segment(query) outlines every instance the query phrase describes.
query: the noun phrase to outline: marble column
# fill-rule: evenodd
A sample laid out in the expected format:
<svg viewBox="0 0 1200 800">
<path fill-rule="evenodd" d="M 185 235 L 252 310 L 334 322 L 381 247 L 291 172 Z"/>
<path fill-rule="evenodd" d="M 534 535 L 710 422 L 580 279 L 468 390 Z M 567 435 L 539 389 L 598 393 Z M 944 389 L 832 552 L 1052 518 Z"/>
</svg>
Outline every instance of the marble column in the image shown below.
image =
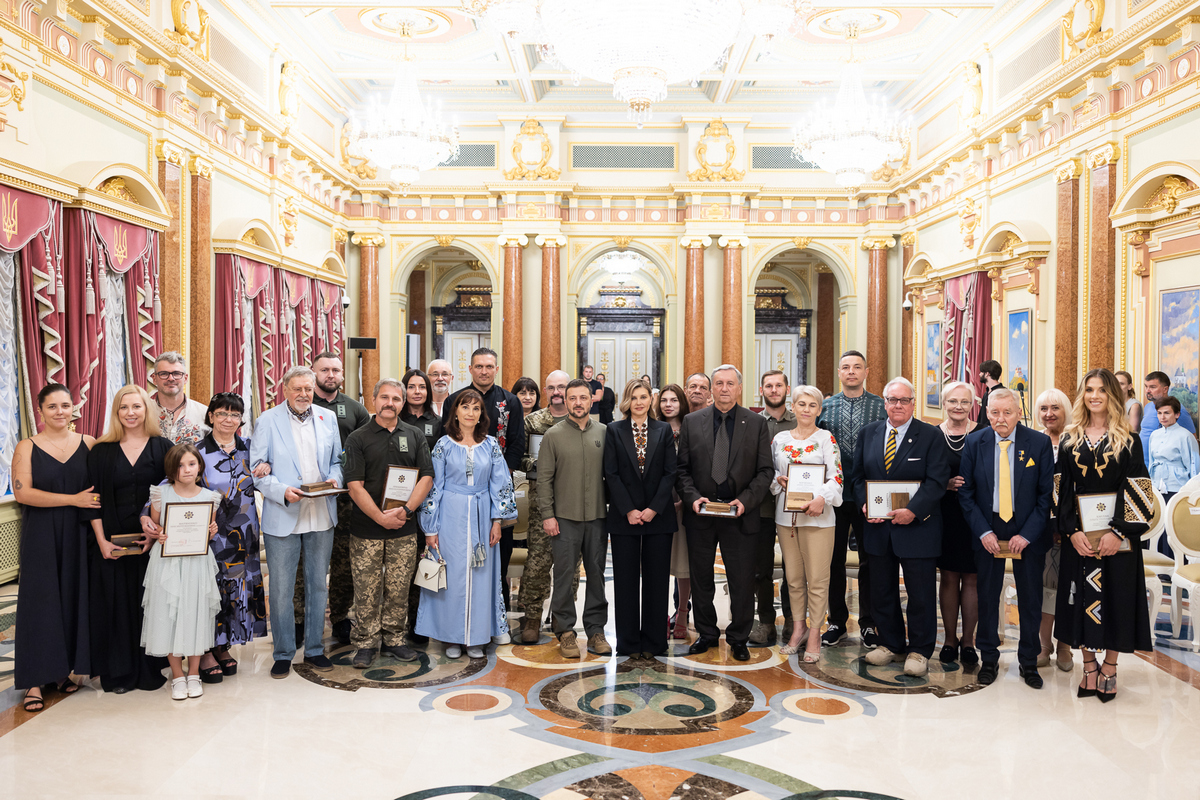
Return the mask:
<svg viewBox="0 0 1200 800">
<path fill-rule="evenodd" d="M 683 379 L 692 374 L 705 371 L 704 294 L 704 286 L 703 277 L 705 248 L 712 243 L 710 237 L 692 237 L 681 240 L 681 244 L 686 250 L 684 304 L 684 366 Z"/>
<path fill-rule="evenodd" d="M 374 349 L 360 351 L 362 360 L 361 390 L 364 404 L 373 414 L 374 410 L 372 391 L 380 376 L 379 337 L 380 333 L 379 314 L 379 250 L 384 244 L 384 238 L 381 234 L 356 233 L 351 240 L 360 250 L 358 314 L 358 337 L 375 338 L 376 345 Z"/>
<path fill-rule="evenodd" d="M 185 348 L 183 328 L 184 312 L 184 288 L 183 284 L 184 246 L 182 239 L 182 219 L 183 153 L 182 149 L 166 140 L 159 140 L 156 147 L 158 186 L 166 198 L 171 217 L 167 228 L 160 236 L 159 271 L 159 287 L 162 315 L 162 336 L 164 349 L 182 352 Z"/>
<path fill-rule="evenodd" d="M 914 382 L 913 365 L 913 308 L 902 308 L 901 376 Z M 905 275 L 913 257 L 916 245 L 916 236 L 915 232 L 904 233 L 901 239 L 902 251 L 901 267 L 902 275 Z M 907 293 L 907 287 L 903 290 Z"/>
<path fill-rule="evenodd" d="M 742 275 L 742 252 L 748 241 L 742 237 L 723 237 L 718 240 L 718 244 L 724 249 L 724 272 L 722 286 L 722 306 L 723 310 L 721 359 L 723 364 L 730 364 L 742 371 L 743 367 L 743 311 L 744 297 Z"/>
<path fill-rule="evenodd" d="M 887 260 L 888 250 L 896 244 L 893 237 L 865 238 L 860 245 L 868 252 L 868 308 L 866 354 L 869 370 L 867 390 L 877 395 L 882 394 L 883 388 L 891 377 L 888 362 L 888 289 Z"/>
<path fill-rule="evenodd" d="M 429 342 L 426 295 L 426 280 L 427 272 L 421 268 L 411 272 L 407 293 L 408 303 L 409 333 L 416 334 L 420 337 L 420 344 L 417 362 L 412 364 L 406 364 L 406 368 L 425 369 L 425 360 L 426 347 Z M 401 343 L 404 354 L 402 361 L 407 362 L 407 339 Z"/>
<path fill-rule="evenodd" d="M 1089 228 L 1090 251 L 1089 255 L 1088 348 L 1085 369 L 1100 367 L 1115 369 L 1116 261 L 1116 232 L 1110 221 L 1109 214 L 1117 194 L 1117 162 L 1120 154 L 1116 145 L 1109 144 L 1089 155 L 1091 197 Z"/>
<path fill-rule="evenodd" d="M 499 379 L 503 387 L 510 387 L 523 373 L 523 322 L 522 249 L 528 240 L 526 236 L 502 236 L 500 243 L 503 249 L 504 261 L 501 292 L 503 305 L 501 375 Z"/>
<path fill-rule="evenodd" d="M 1053 385 L 1064 391 L 1073 401 L 1079 375 L 1078 347 L 1079 317 L 1078 299 L 1079 291 L 1079 180 L 1082 165 L 1076 160 L 1072 159 L 1056 169 L 1057 189 L 1056 212 L 1055 297 L 1054 359 Z"/>
<path fill-rule="evenodd" d="M 213 340 L 211 320 L 212 316 L 213 269 L 211 192 L 212 162 L 199 156 L 194 156 L 189 160 L 190 186 L 189 225 L 191 270 L 189 316 L 190 321 L 189 374 L 188 396 L 207 405 L 213 391 L 212 380 L 212 360 Z M 169 313 L 164 306 L 163 317 L 165 322 Z M 233 387 L 217 387 L 218 391 L 226 391 Z"/>
<path fill-rule="evenodd" d="M 836 334 L 838 326 L 839 311 L 835 277 L 830 271 L 818 271 L 817 276 L 816 340 L 814 373 L 816 386 L 824 395 L 829 396 L 836 392 L 837 349 Z"/>
<path fill-rule="evenodd" d="M 561 297 L 560 248 L 566 244 L 566 237 L 548 236 L 538 236 L 537 243 L 541 248 L 541 281 L 540 370 L 535 379 L 541 384 L 549 373 L 562 368 L 561 337 Z"/>
</svg>

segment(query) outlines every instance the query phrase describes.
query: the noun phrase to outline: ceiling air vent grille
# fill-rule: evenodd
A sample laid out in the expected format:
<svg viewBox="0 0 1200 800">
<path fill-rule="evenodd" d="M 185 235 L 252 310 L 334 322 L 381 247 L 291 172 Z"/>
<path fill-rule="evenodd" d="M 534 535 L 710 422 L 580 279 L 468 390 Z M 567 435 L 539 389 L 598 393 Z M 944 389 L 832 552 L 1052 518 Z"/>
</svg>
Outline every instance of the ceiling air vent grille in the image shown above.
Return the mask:
<svg viewBox="0 0 1200 800">
<path fill-rule="evenodd" d="M 575 170 L 629 169 L 670 170 L 676 169 L 676 147 L 672 145 L 619 145 L 597 144 L 572 144 L 571 149 L 571 168 Z"/>
<path fill-rule="evenodd" d="M 493 143 L 475 143 L 473 144 L 461 144 L 458 158 L 448 162 L 442 162 L 439 166 L 454 168 L 495 168 L 497 161 L 497 146 Z"/>
<path fill-rule="evenodd" d="M 1055 26 L 1032 42 L 1030 46 L 999 67 L 997 74 L 997 93 L 999 97 L 1004 98 L 1019 89 L 1041 73 L 1060 63 L 1061 53 L 1061 30 Z"/>
<path fill-rule="evenodd" d="M 792 145 L 752 145 L 751 150 L 751 170 L 815 170 L 820 169 L 816 165 L 807 161 L 794 158 L 792 154 Z"/>
<path fill-rule="evenodd" d="M 255 55 L 230 39 L 217 28 L 211 28 L 211 60 L 238 80 L 261 99 L 268 97 L 267 82 L 266 57 L 256 59 Z"/>
</svg>

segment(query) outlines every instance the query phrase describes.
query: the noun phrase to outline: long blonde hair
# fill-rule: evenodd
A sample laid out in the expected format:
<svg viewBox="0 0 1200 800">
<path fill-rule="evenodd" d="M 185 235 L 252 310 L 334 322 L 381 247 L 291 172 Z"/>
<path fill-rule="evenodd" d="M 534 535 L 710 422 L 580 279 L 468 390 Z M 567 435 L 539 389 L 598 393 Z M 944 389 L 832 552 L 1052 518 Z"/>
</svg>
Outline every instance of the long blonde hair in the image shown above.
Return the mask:
<svg viewBox="0 0 1200 800">
<path fill-rule="evenodd" d="M 1084 431 L 1090 420 L 1090 413 L 1085 403 L 1084 396 L 1087 383 L 1091 378 L 1099 378 L 1102 382 L 1106 397 L 1107 431 L 1111 450 L 1115 454 L 1132 447 L 1134 436 L 1124 410 L 1125 394 L 1114 374 L 1107 369 L 1097 368 L 1086 373 L 1079 383 L 1074 404 L 1071 410 L 1071 418 L 1062 435 L 1060 441 L 1075 450 L 1086 438 Z"/>
<path fill-rule="evenodd" d="M 136 385 L 126 385 L 117 391 L 112 404 L 108 426 L 103 435 L 95 441 L 100 442 L 120 442 L 123 436 L 124 428 L 119 417 L 119 408 L 126 395 L 135 393 L 140 395 L 145 408 L 145 414 L 142 428 L 144 433 L 149 437 L 156 437 L 161 436 L 161 429 L 158 418 L 159 414 L 158 406 L 150 397 L 145 389 Z"/>
</svg>

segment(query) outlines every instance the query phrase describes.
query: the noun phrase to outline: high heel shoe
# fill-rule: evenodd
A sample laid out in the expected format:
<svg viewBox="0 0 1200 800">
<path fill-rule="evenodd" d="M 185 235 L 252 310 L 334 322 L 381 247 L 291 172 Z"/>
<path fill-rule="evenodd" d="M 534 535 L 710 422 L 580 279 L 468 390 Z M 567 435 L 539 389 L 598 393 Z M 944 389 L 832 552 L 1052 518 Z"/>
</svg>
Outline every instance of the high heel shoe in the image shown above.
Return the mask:
<svg viewBox="0 0 1200 800">
<path fill-rule="evenodd" d="M 1112 701 L 1116 696 L 1117 673 L 1115 672 L 1116 662 L 1109 662 L 1105 660 L 1102 665 L 1114 667 L 1114 672 L 1110 675 L 1103 673 L 1102 669 L 1098 670 L 1097 686 L 1096 695 L 1100 701 L 1106 703 Z"/>
<path fill-rule="evenodd" d="M 1089 689 L 1085 688 L 1089 675 L 1099 673 L 1099 668 L 1094 660 L 1084 664 L 1084 674 L 1083 683 L 1080 684 L 1077 691 L 1077 698 L 1095 697 L 1097 693 L 1096 689 Z M 1094 668 L 1089 670 L 1089 666 Z"/>
</svg>

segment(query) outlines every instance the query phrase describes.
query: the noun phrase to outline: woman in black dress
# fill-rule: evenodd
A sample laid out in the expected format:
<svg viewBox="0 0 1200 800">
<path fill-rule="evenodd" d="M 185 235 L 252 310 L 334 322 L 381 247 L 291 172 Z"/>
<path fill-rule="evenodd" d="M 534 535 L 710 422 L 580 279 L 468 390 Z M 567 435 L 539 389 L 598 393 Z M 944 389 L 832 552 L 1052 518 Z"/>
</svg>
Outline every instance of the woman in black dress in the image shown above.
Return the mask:
<svg viewBox="0 0 1200 800">
<path fill-rule="evenodd" d="M 148 561 L 148 554 L 124 554 L 110 541 L 115 534 L 143 532 L 141 542 L 147 552 L 157 533 L 150 532 L 153 526 L 144 526 L 141 515 L 151 488 L 165 478 L 164 459 L 173 442 L 160 436 L 157 408 L 142 387 L 128 385 L 119 390 L 114 398 L 108 429 L 96 442 L 88 457 L 90 480 L 100 498 L 100 508 L 81 511 L 81 516 L 90 520 L 94 534 L 89 553 L 89 577 L 92 673 L 100 676 L 102 689 L 120 694 L 133 689 L 156 690 L 165 683 L 166 658 L 147 657 L 141 645 L 143 583 Z"/>
<path fill-rule="evenodd" d="M 610 501 L 607 519 L 612 548 L 617 654 L 650 658 L 667 653 L 667 631 L 661 622 L 667 617 L 672 542 L 677 525 L 672 496 L 676 472 L 676 453 L 671 425 L 649 418 L 652 400 L 649 384 L 637 380 L 627 383 L 620 406 L 623 419 L 608 424 L 605 435 L 604 470 Z"/>
<path fill-rule="evenodd" d="M 399 417 L 401 421 L 417 428 L 425 437 L 431 452 L 443 434 L 443 430 L 440 416 L 434 413 L 431 404 L 431 390 L 430 379 L 422 370 L 411 369 L 404 374 L 402 380 L 405 390 L 406 403 Z"/>
<path fill-rule="evenodd" d="M 69 679 L 70 674 L 90 675 L 87 551 L 87 531 L 78 510 L 100 508 L 99 498 L 89 481 L 87 458 L 94 439 L 69 430 L 75 406 L 68 388 L 55 382 L 44 387 L 36 397 L 43 431 L 18 443 L 13 454 L 12 471 L 14 496 L 23 507 L 15 650 L 15 689 L 26 689 L 23 710 L 36 713 L 46 707 L 42 687 L 53 682 L 64 695 L 76 692 L 80 686 Z"/>
<path fill-rule="evenodd" d="M 1055 638 L 1082 651 L 1085 677 L 1078 690 L 1078 697 L 1096 696 L 1105 703 L 1116 695 L 1116 670 L 1118 653 L 1153 650 L 1139 537 L 1148 529 L 1153 507 L 1153 494 L 1139 439 L 1130 428 L 1124 407 L 1124 395 L 1114 374 L 1106 369 L 1089 370 L 1079 385 L 1070 422 L 1062 434 L 1057 466 L 1060 487 L 1057 514 L 1058 529 L 1063 539 L 1055 620 Z M 1083 494 L 1116 494 L 1110 526 L 1094 552 L 1086 534 L 1080 530 L 1076 497 Z M 1104 664 L 1097 669 L 1096 654 L 1105 650 Z"/>
<path fill-rule="evenodd" d="M 977 575 L 969 528 L 958 500 L 958 490 L 965 481 L 960 473 L 960 463 L 966 437 L 984 425 L 971 422 L 969 417 L 976 400 L 974 390 L 968 383 L 956 381 L 945 384 L 941 397 L 947 418 L 939 427 L 945 437 L 948 455 L 953 475 L 941 500 L 943 526 L 942 553 L 936 564 L 941 574 L 939 597 L 945 637 L 939 656 L 941 663 L 954 663 L 960 660 L 965 667 L 977 664 L 979 660 L 974 641 L 978 618 Z M 958 622 L 961 611 L 962 635 L 958 635 Z"/>
</svg>

